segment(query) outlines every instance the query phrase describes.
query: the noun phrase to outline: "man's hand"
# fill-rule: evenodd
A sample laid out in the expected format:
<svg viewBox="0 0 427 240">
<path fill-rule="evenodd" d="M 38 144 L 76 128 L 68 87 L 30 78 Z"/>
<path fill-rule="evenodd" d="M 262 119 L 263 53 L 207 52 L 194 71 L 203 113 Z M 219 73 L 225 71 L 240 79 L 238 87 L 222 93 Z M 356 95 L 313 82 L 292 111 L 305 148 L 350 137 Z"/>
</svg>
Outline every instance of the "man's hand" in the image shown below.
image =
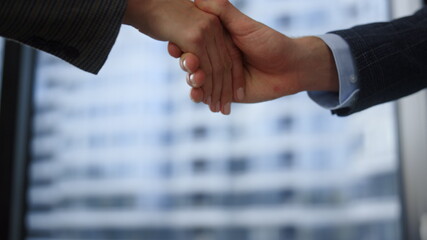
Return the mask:
<svg viewBox="0 0 427 240">
<path fill-rule="evenodd" d="M 232 40 L 241 52 L 243 58 L 245 91 L 243 100 L 234 99 L 238 102 L 252 103 L 270 100 L 302 91 L 311 90 L 338 91 L 338 81 L 336 69 L 332 54 L 324 42 L 318 38 L 314 37 L 307 37 L 295 39 L 290 38 L 244 15 L 227 0 L 195 0 L 196 6 L 204 11 L 217 15 L 231 36 Z M 197 59 L 197 54 L 186 54 L 186 60 Z M 199 96 L 198 89 L 192 89 L 192 96 Z"/>
<path fill-rule="evenodd" d="M 188 83 L 195 89 L 197 94 L 192 98 L 198 101 L 203 101 L 210 105 L 211 110 L 215 112 L 221 111 L 225 114 L 230 114 L 230 104 L 233 98 L 232 79 L 240 74 L 236 73 L 242 70 L 239 53 L 233 45 L 232 40 L 226 34 L 218 18 L 211 14 L 206 13 L 195 7 L 194 3 L 188 0 L 128 0 L 127 7 L 123 21 L 124 24 L 131 25 L 136 28 L 141 32 L 155 39 L 165 41 L 169 41 L 173 43 L 173 49 L 169 48 L 172 55 L 179 58 L 181 51 L 194 53 L 199 58 L 191 58 L 186 60 L 184 55 L 181 59 L 181 66 L 185 71 L 189 72 Z"/>
</svg>

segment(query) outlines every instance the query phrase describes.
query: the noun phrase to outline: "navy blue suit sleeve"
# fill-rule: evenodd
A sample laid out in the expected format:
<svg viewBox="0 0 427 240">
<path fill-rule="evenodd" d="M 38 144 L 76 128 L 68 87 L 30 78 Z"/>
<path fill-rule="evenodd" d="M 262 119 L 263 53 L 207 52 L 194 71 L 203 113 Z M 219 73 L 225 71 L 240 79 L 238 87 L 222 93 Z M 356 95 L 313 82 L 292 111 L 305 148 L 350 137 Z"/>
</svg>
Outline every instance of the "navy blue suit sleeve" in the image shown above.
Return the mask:
<svg viewBox="0 0 427 240">
<path fill-rule="evenodd" d="M 378 104 L 394 100 L 408 95 L 427 87 L 427 7 L 425 7 L 413 15 L 389 22 L 377 23 L 357 26 L 350 29 L 331 32 L 340 36 L 348 42 L 355 61 L 356 69 L 359 80 L 359 86 L 360 90 L 355 102 L 352 106 L 331 111 L 340 116 L 346 116 Z"/>
</svg>

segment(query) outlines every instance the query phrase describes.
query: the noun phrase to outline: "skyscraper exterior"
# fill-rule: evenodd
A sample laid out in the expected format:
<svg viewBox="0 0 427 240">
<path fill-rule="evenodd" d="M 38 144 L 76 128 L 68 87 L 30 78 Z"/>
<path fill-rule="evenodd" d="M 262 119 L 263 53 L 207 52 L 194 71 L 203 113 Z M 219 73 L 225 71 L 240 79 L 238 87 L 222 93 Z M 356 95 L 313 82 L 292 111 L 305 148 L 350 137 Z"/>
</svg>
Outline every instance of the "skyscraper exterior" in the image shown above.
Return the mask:
<svg viewBox="0 0 427 240">
<path fill-rule="evenodd" d="M 40 54 L 35 86 L 34 113 L 27 223 L 29 239 L 110 239 L 185 240 L 189 239 L 296 240 L 395 240 L 400 239 L 400 211 L 398 193 L 396 135 L 393 105 L 382 105 L 347 118 L 336 117 L 309 100 L 305 93 L 290 96 L 270 102 L 250 105 L 233 105 L 231 117 L 210 113 L 205 105 L 192 103 L 189 99 L 185 76 L 179 69 L 177 62 L 166 54 L 166 45 L 143 36 L 133 29 L 124 27 L 107 63 L 98 76 L 84 73 L 48 55 Z M 291 36 L 321 33 L 359 23 L 387 19 L 387 2 L 383 0 L 372 1 L 340 0 L 287 0 L 242 0 L 233 2 L 243 11 L 258 20 Z"/>
</svg>

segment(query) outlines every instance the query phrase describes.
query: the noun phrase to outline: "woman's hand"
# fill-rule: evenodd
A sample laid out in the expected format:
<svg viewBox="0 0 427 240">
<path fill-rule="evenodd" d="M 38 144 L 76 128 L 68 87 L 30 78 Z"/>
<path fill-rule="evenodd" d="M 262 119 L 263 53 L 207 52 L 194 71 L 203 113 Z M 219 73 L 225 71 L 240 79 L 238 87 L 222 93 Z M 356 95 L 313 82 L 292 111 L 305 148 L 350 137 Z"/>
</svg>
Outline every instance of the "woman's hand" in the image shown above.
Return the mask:
<svg viewBox="0 0 427 240">
<path fill-rule="evenodd" d="M 168 49 L 171 55 L 177 57 L 181 56 L 182 51 L 192 53 L 198 58 L 191 58 L 187 60 L 184 55 L 181 59 L 181 67 L 190 74 L 187 79 L 190 86 L 197 90 L 193 98 L 196 101 L 202 101 L 209 105 L 211 110 L 215 112 L 222 111 L 223 114 L 230 114 L 230 104 L 233 99 L 233 78 L 242 77 L 242 69 L 238 50 L 233 46 L 233 42 L 225 33 L 218 17 L 200 10 L 190 0 L 128 0 L 128 4 L 123 23 L 130 25 L 136 28 L 141 32 L 157 40 L 168 41 L 172 42 L 174 47 Z"/>
</svg>

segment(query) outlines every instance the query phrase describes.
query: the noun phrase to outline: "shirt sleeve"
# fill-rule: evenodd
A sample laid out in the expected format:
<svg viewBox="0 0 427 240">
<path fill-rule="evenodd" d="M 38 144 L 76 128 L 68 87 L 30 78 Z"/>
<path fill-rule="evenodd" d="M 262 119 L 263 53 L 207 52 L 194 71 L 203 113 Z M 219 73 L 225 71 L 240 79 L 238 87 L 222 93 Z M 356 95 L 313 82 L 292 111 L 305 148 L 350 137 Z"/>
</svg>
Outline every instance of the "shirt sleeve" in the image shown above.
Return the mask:
<svg viewBox="0 0 427 240">
<path fill-rule="evenodd" d="M 339 81 L 339 92 L 317 91 L 309 91 L 308 93 L 309 97 L 319 105 L 330 110 L 335 110 L 346 107 L 350 107 L 355 101 L 359 91 L 358 80 L 354 60 L 349 46 L 345 40 L 336 34 L 324 34 L 326 35 L 317 36 L 325 42 L 332 52 L 336 64 Z"/>
</svg>

